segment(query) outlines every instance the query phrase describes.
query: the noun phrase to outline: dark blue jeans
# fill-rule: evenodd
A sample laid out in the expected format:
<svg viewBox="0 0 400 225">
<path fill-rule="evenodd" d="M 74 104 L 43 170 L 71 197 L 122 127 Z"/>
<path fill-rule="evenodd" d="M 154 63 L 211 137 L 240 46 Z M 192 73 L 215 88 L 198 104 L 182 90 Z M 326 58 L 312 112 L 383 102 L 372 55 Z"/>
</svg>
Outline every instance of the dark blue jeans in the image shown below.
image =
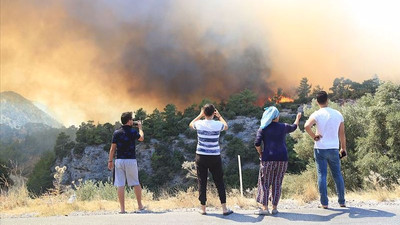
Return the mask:
<svg viewBox="0 0 400 225">
<path fill-rule="evenodd" d="M 344 185 L 344 181 L 341 172 L 341 167 L 339 155 L 339 149 L 314 149 L 314 156 L 316 161 L 316 165 L 318 176 L 318 187 L 320 195 L 320 201 L 322 205 L 328 205 L 327 186 L 327 166 L 329 165 L 330 170 L 336 186 L 336 190 L 338 197 L 338 204 L 345 204 L 345 199 L 344 194 L 345 190 Z"/>
</svg>

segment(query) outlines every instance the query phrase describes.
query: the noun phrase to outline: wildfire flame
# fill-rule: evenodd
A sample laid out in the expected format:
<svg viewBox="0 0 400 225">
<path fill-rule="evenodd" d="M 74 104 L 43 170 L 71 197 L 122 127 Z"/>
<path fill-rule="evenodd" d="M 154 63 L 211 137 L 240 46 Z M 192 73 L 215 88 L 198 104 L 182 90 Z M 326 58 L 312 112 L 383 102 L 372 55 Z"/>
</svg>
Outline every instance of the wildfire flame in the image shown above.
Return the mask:
<svg viewBox="0 0 400 225">
<path fill-rule="evenodd" d="M 277 100 L 275 102 L 275 99 L 269 98 L 268 97 L 268 101 L 272 102 L 273 101 L 278 104 L 279 103 L 287 103 L 294 102 L 294 99 L 291 98 L 286 96 L 282 96 Z"/>
<path fill-rule="evenodd" d="M 289 97 L 282 96 L 282 97 L 279 101 L 278 103 L 293 102 L 294 102 L 294 99 L 293 99 Z"/>
</svg>

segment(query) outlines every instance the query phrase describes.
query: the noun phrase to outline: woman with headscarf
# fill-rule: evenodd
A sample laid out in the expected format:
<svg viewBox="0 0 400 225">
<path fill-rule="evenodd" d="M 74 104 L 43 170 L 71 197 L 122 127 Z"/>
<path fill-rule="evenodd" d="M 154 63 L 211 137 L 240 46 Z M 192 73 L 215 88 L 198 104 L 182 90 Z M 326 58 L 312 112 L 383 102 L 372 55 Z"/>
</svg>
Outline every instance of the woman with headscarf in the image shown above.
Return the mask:
<svg viewBox="0 0 400 225">
<path fill-rule="evenodd" d="M 256 214 L 263 215 L 269 215 L 268 204 L 270 193 L 272 203 L 272 214 L 278 213 L 277 206 L 280 198 L 282 181 L 288 165 L 288 155 L 286 145 L 286 134 L 287 134 L 296 130 L 302 113 L 298 113 L 296 117 L 295 122 L 291 125 L 284 123 L 279 123 L 279 112 L 277 108 L 273 106 L 265 108 L 254 144 L 260 156 L 260 166 L 258 182 L 257 201 L 258 203 L 262 204 L 262 209 L 256 212 Z M 263 149 L 261 149 L 261 143 L 263 143 Z"/>
</svg>

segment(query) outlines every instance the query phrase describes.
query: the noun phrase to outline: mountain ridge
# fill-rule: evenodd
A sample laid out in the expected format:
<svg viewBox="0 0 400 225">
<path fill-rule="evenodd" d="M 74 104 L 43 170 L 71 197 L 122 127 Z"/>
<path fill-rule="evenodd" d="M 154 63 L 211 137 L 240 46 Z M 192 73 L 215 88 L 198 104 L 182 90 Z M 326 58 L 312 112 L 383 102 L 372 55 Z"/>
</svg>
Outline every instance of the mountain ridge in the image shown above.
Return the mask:
<svg viewBox="0 0 400 225">
<path fill-rule="evenodd" d="M 0 123 L 8 126 L 12 128 L 19 129 L 25 125 L 29 123 L 37 123 L 46 125 L 50 127 L 57 128 L 63 127 L 63 125 L 47 113 L 42 110 L 36 106 L 33 102 L 27 99 L 21 95 L 15 92 L 11 91 L 0 92 L 0 102 L 1 116 Z"/>
</svg>

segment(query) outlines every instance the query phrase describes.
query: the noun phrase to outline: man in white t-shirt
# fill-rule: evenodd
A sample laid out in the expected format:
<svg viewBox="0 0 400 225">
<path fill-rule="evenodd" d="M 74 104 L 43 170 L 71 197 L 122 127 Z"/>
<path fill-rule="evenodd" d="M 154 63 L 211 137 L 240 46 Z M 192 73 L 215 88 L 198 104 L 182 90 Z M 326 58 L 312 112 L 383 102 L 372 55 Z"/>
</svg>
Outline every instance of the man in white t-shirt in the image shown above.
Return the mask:
<svg viewBox="0 0 400 225">
<path fill-rule="evenodd" d="M 209 170 L 213 177 L 214 182 L 217 188 L 224 215 L 228 215 L 234 212 L 226 207 L 226 196 L 225 185 L 223 180 L 222 159 L 221 161 L 219 141 L 220 132 L 229 128 L 226 122 L 212 104 L 206 104 L 201 110 L 200 114 L 189 124 L 189 127 L 196 130 L 198 135 L 198 142 L 196 152 L 196 164 L 198 181 L 199 197 L 201 205 L 200 213 L 204 215 L 206 214 L 206 192 L 208 172 Z M 213 120 L 214 116 L 218 118 L 219 121 Z M 202 116 L 206 119 L 201 120 Z"/>
<path fill-rule="evenodd" d="M 320 196 L 321 208 L 328 209 L 327 182 L 326 183 L 327 174 L 327 166 L 329 166 L 331 173 L 336 185 L 336 189 L 338 197 L 338 202 L 341 207 L 346 207 L 344 194 L 345 190 L 343 177 L 341 173 L 340 155 L 347 155 L 346 150 L 346 143 L 344 121 L 342 114 L 338 111 L 329 107 L 328 106 L 328 95 L 324 90 L 317 93 L 317 101 L 320 109 L 311 114 L 311 115 L 305 124 L 305 129 L 309 135 L 315 140 L 314 149 L 314 154 L 318 176 L 318 185 Z M 316 123 L 316 133 L 313 132 L 311 128 Z M 339 142 L 341 148 L 339 152 Z"/>
</svg>

